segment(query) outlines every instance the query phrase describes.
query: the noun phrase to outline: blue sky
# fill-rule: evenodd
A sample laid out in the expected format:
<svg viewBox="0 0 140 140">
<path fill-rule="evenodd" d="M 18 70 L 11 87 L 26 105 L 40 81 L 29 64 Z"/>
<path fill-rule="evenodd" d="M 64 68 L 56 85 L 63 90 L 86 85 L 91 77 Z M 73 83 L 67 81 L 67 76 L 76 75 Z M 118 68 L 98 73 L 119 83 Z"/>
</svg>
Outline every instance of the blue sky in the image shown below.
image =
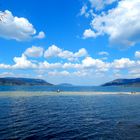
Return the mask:
<svg viewBox="0 0 140 140">
<path fill-rule="evenodd" d="M 23 0 L 11 0 L 7 2 L 1 0 L 0 3 L 0 71 L 0 77 L 8 77 L 6 76 L 39 78 L 47 80 L 47 81 L 55 84 L 64 83 L 71 83 L 79 85 L 98 85 L 117 78 L 132 78 L 139 77 L 140 69 L 140 51 L 139 47 L 140 43 L 140 9 L 140 1 L 138 0 L 93 0 L 41 0 L 31 1 Z"/>
</svg>

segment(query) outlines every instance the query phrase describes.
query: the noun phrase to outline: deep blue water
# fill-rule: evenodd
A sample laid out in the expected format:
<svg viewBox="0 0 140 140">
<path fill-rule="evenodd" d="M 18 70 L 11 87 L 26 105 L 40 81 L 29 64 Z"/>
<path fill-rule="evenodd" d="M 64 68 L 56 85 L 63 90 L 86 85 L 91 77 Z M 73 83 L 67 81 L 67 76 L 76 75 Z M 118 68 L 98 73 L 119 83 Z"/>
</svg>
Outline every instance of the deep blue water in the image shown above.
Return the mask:
<svg viewBox="0 0 140 140">
<path fill-rule="evenodd" d="M 27 97 L 21 96 L 14 97 L 8 96 L 0 96 L 0 139 L 27 139 L 40 140 L 44 139 L 59 140 L 80 139 L 103 140 L 140 140 L 140 95 L 124 95 L 126 94 L 119 95 L 115 94 L 111 95 L 68 95 L 61 95 L 32 96 Z"/>
<path fill-rule="evenodd" d="M 59 89 L 61 91 L 67 91 L 76 92 L 74 91 L 83 92 L 95 91 L 110 92 L 121 92 L 119 91 L 126 92 L 132 92 L 130 91 L 140 92 L 140 87 L 116 87 L 118 86 L 114 87 L 116 86 L 109 87 L 93 86 L 0 86 L 0 91 L 57 91 Z"/>
</svg>

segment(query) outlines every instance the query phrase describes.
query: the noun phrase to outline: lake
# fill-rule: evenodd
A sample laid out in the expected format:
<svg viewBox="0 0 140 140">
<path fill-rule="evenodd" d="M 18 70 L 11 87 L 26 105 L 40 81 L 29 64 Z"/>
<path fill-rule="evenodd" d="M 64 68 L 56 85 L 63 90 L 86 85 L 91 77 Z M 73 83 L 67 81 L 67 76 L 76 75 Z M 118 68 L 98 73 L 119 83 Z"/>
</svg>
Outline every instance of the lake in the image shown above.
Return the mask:
<svg viewBox="0 0 140 140">
<path fill-rule="evenodd" d="M 31 139 L 35 140 L 50 139 L 54 140 L 65 139 L 91 139 L 98 140 L 121 140 L 130 139 L 140 140 L 140 94 L 133 95 L 129 94 L 118 94 L 115 91 L 114 94 L 95 94 L 88 94 L 89 92 L 80 95 L 73 92 L 69 95 L 61 93 L 59 94 L 47 90 L 38 91 L 34 92 L 31 88 L 26 87 L 17 87 L 20 89 L 15 88 L 14 92 L 10 90 L 5 92 L 6 87 L 3 87 L 4 90 L 2 92 L 2 87 L 0 94 L 3 96 L 0 96 L 0 139 Z M 134 89 L 138 91 L 138 88 Z M 43 89 L 46 87 L 42 87 Z M 67 90 L 70 88 L 69 86 Z"/>
<path fill-rule="evenodd" d="M 55 92 L 59 89 L 61 91 L 68 92 L 66 91 L 75 92 L 88 92 L 92 91 L 95 92 L 93 91 L 98 92 L 96 91 L 101 92 L 132 92 L 130 91 L 140 92 L 140 87 L 125 87 L 109 86 L 111 87 L 107 86 L 109 87 L 95 86 L 0 86 L 0 91 L 48 91 Z"/>
</svg>

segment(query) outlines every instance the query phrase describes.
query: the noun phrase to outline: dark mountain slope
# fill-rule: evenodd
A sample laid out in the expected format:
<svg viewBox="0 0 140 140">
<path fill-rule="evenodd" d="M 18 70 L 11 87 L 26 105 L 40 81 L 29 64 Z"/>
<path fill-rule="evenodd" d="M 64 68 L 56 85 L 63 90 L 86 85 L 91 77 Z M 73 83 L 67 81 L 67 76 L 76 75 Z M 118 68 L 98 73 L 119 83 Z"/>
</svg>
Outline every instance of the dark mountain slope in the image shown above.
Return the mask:
<svg viewBox="0 0 140 140">
<path fill-rule="evenodd" d="M 135 78 L 137 79 L 117 79 L 110 82 L 108 82 L 102 85 L 103 86 L 136 86 L 140 87 L 140 78 Z"/>
<path fill-rule="evenodd" d="M 52 85 L 52 84 L 45 81 L 46 80 L 39 79 L 25 78 L 17 78 L 11 77 L 8 77 L 4 78 L 0 78 L 0 85 L 28 85 L 26 86 L 30 85 L 28 86 L 41 85 Z"/>
</svg>

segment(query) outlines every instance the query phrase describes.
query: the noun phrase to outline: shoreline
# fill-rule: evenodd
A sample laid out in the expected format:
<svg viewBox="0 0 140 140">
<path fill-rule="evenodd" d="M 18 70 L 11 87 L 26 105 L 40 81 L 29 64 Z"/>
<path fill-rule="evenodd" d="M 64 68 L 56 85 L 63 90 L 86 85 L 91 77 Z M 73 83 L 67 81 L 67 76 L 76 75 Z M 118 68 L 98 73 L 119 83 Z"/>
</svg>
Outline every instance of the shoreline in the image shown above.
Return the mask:
<svg viewBox="0 0 140 140">
<path fill-rule="evenodd" d="M 81 91 L 79 92 L 69 92 L 71 91 L 66 92 L 62 91 L 64 92 L 59 91 L 61 92 L 52 92 L 48 91 L 50 92 L 44 91 L 0 91 L 0 97 L 5 97 L 3 96 L 8 97 L 8 96 L 11 97 L 19 97 L 17 96 L 21 97 L 19 96 L 23 97 L 26 96 L 24 97 L 28 96 L 26 97 L 30 96 L 28 97 L 33 96 L 64 96 L 62 95 L 66 96 L 73 95 L 73 96 L 80 95 L 84 96 L 89 95 L 136 95 L 140 94 L 140 92 L 97 92 L 99 91 L 92 92 L 94 91 L 90 92 L 84 92 L 86 91 L 82 92 Z"/>
</svg>

